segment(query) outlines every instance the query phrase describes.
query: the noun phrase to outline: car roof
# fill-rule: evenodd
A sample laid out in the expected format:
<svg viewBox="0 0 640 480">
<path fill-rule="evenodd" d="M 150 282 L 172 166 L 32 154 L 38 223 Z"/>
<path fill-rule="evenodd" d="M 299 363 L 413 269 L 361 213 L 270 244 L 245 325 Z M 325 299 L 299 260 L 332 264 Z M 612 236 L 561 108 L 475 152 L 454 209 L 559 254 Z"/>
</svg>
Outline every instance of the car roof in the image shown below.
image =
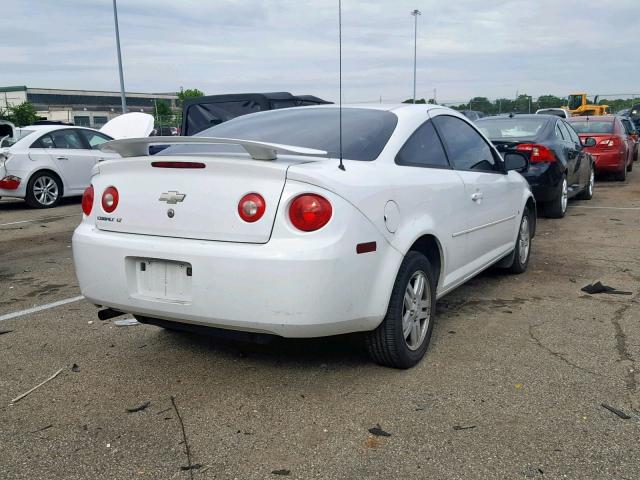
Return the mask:
<svg viewBox="0 0 640 480">
<path fill-rule="evenodd" d="M 584 121 L 596 121 L 600 122 L 607 121 L 613 122 L 615 120 L 615 116 L 611 115 L 606 115 L 608 116 L 580 116 L 572 117 L 567 120 L 579 122 Z"/>
</svg>

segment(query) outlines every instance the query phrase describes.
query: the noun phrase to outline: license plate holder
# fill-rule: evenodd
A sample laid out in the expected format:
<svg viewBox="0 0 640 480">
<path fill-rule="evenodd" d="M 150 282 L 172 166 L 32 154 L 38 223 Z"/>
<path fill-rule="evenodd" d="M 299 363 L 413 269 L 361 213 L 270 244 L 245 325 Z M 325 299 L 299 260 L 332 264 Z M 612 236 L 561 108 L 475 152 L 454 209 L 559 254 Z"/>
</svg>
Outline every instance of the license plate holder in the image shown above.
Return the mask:
<svg viewBox="0 0 640 480">
<path fill-rule="evenodd" d="M 135 270 L 134 295 L 141 297 L 174 302 L 187 302 L 191 300 L 193 269 L 191 264 L 187 262 L 161 259 L 145 258 L 129 258 L 129 266 Z"/>
</svg>

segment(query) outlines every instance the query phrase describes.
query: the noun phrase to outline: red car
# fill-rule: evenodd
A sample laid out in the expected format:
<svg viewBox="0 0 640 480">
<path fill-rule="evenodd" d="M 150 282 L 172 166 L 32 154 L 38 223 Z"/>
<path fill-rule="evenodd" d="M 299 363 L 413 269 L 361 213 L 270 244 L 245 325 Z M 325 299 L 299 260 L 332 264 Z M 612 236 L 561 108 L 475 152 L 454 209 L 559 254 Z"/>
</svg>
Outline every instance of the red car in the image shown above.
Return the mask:
<svg viewBox="0 0 640 480">
<path fill-rule="evenodd" d="M 614 116 L 584 116 L 567 119 L 581 138 L 583 142 L 590 137 L 595 139 L 595 146 L 585 148 L 594 158 L 597 173 L 610 172 L 614 173 L 617 180 L 625 181 L 627 172 L 633 169 L 633 157 L 635 150 L 635 142 L 632 137 L 628 135 L 620 119 Z"/>
</svg>

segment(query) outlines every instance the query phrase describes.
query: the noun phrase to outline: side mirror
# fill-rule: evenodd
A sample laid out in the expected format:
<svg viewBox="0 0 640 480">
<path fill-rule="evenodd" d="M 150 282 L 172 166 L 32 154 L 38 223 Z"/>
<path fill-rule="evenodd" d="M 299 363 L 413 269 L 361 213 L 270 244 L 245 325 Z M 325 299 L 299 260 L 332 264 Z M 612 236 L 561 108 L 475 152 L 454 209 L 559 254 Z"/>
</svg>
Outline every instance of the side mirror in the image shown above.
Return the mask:
<svg viewBox="0 0 640 480">
<path fill-rule="evenodd" d="M 587 137 L 583 142 L 583 146 L 586 147 L 594 147 L 596 144 L 596 140 L 592 137 Z"/>
<path fill-rule="evenodd" d="M 516 152 L 509 152 L 504 154 L 504 159 L 505 167 L 507 171 L 522 171 L 526 169 L 528 165 L 528 160 L 526 156 L 522 153 Z"/>
</svg>

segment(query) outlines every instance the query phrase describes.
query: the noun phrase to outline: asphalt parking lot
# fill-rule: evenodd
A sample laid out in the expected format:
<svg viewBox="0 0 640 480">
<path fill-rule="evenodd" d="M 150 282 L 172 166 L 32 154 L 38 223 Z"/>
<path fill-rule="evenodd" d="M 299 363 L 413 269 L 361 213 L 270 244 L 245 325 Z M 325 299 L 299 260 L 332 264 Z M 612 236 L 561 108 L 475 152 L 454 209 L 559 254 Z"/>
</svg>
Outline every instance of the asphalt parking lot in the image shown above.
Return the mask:
<svg viewBox="0 0 640 480">
<path fill-rule="evenodd" d="M 28 210 L 22 202 L 0 200 L 0 331 L 10 331 L 0 335 L 0 479 L 217 478 L 221 479 L 308 478 L 420 478 L 471 479 L 502 478 L 637 479 L 640 475 L 640 397 L 638 393 L 640 340 L 640 179 L 634 171 L 624 183 L 605 181 L 597 183 L 593 201 L 572 201 L 565 220 L 540 219 L 528 273 L 516 277 L 488 271 L 441 300 L 431 347 L 424 361 L 413 370 L 399 371 L 372 365 L 354 337 L 301 341 L 279 341 L 269 345 L 245 344 L 170 332 L 148 325 L 117 327 L 113 321 L 98 321 L 95 307 L 82 300 L 8 319 L 14 312 L 80 296 L 71 261 L 71 234 L 80 217 L 79 200 L 51 210 Z M 631 295 L 585 294 L 579 288 L 598 280 Z M 10 406 L 11 400 L 64 368 L 58 376 Z M 602 407 L 603 403 L 630 417 L 625 419 Z M 368 433 L 377 424 L 389 437 Z M 136 413 L 126 410 L 147 405 Z"/>
</svg>

